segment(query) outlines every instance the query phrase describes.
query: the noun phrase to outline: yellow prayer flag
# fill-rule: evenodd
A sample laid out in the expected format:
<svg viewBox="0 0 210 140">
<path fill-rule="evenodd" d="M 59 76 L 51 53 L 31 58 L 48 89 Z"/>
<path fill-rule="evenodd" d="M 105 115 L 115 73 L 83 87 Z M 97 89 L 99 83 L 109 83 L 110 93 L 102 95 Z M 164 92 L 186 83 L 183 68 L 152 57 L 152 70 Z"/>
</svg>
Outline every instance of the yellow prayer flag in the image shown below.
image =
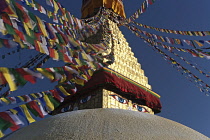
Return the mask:
<svg viewBox="0 0 210 140">
<path fill-rule="evenodd" d="M 49 18 L 52 17 L 52 12 L 48 10 L 47 11 L 47 15 Z"/>
<path fill-rule="evenodd" d="M 191 36 L 192 36 L 194 35 L 190 32 L 192 31 L 187 31 L 187 33 Z"/>
<path fill-rule="evenodd" d="M 31 29 L 33 29 L 33 25 L 32 25 L 31 21 L 30 21 L 25 24 Z M 31 20 L 31 19 L 30 18 L 30 20 Z"/>
<path fill-rule="evenodd" d="M 69 96 L 70 94 L 61 86 L 59 86 L 59 88 L 64 95 Z"/>
<path fill-rule="evenodd" d="M 45 53 L 46 55 L 46 53 L 43 48 L 41 42 L 37 41 L 36 41 L 38 46 L 41 53 Z"/>
<path fill-rule="evenodd" d="M 33 96 L 32 97 L 36 99 L 38 97 L 33 93 L 29 95 Z"/>
<path fill-rule="evenodd" d="M 59 60 L 59 55 L 57 51 L 55 49 L 54 52 L 55 55 L 53 59 L 58 60 Z"/>
<path fill-rule="evenodd" d="M 187 52 L 183 49 L 179 49 L 183 52 Z"/>
<path fill-rule="evenodd" d="M 89 75 L 92 76 L 94 72 L 93 71 L 89 69 L 88 72 Z"/>
<path fill-rule="evenodd" d="M 54 8 L 54 12 L 56 15 L 59 9 L 58 4 L 57 6 L 57 2 L 54 1 L 56 0 L 53 0 Z"/>
<path fill-rule="evenodd" d="M 48 78 L 48 79 L 53 80 L 54 79 L 54 75 L 49 72 L 43 70 L 45 69 L 41 68 L 36 68 L 37 72 L 38 71 Z"/>
<path fill-rule="evenodd" d="M 193 31 L 196 36 L 199 36 L 199 34 L 195 31 Z"/>
<path fill-rule="evenodd" d="M 35 122 L 35 121 L 30 114 L 28 110 L 26 105 L 24 104 L 19 106 L 22 108 L 24 113 L 26 117 L 30 124 L 31 123 Z"/>
<path fill-rule="evenodd" d="M 58 15 L 58 18 L 61 24 L 63 24 L 63 21 L 62 16 Z"/>
<path fill-rule="evenodd" d="M 88 79 L 86 75 L 82 75 L 82 77 L 86 79 L 87 81 Z"/>
<path fill-rule="evenodd" d="M 44 94 L 44 97 L 43 97 L 46 103 L 46 105 L 49 110 L 49 111 L 53 111 L 54 110 L 54 106 L 51 102 L 46 94 Z"/>
<path fill-rule="evenodd" d="M 30 31 L 26 23 L 24 22 L 23 21 L 23 25 L 26 32 L 30 37 L 31 35 Z"/>
<path fill-rule="evenodd" d="M 42 32 L 45 37 L 48 37 L 48 34 L 43 22 L 40 18 L 36 16 L 38 23 Z"/>
<path fill-rule="evenodd" d="M 10 2 L 12 1 L 10 0 L 6 0 L 8 4 L 8 8 L 12 11 L 12 15 L 11 13 L 7 13 L 9 16 L 18 18 L 18 17 L 15 12 L 11 6 Z"/>
<path fill-rule="evenodd" d="M 203 36 L 203 34 L 199 31 L 196 32 L 201 36 Z"/>
<path fill-rule="evenodd" d="M 75 59 L 75 60 L 79 66 L 82 66 L 82 64 L 80 60 L 76 58 Z"/>
<path fill-rule="evenodd" d="M 172 30 L 168 30 L 169 33 L 173 33 Z"/>
<path fill-rule="evenodd" d="M 81 54 L 83 59 L 88 60 L 87 56 L 83 51 Z"/>
<path fill-rule="evenodd" d="M 0 99 L 8 105 L 10 102 L 6 99 L 3 97 L 1 98 Z"/>
<path fill-rule="evenodd" d="M 11 109 L 10 110 L 13 114 L 17 114 L 19 112 L 17 110 Z"/>
<path fill-rule="evenodd" d="M 81 45 L 72 38 L 68 36 L 71 43 L 74 47 L 80 46 Z"/>
<path fill-rule="evenodd" d="M 82 79 L 75 79 L 75 82 L 76 84 L 84 86 L 84 80 Z"/>
<path fill-rule="evenodd" d="M 10 91 L 14 91 L 17 90 L 16 84 L 15 84 L 14 80 L 15 80 L 13 75 L 9 73 L 9 69 L 7 68 L 1 67 L 0 70 L 3 74 L 5 78 L 9 85 L 10 89 Z"/>
<path fill-rule="evenodd" d="M 29 3 L 31 7 L 35 8 L 33 7 L 35 7 L 34 0 L 31 1 L 33 2 Z"/>
<path fill-rule="evenodd" d="M 17 96 L 21 101 L 25 101 L 23 97 L 21 96 Z"/>
<path fill-rule="evenodd" d="M 48 39 L 48 41 L 50 44 L 50 46 L 54 46 L 54 45 L 56 41 L 57 40 Z"/>
<path fill-rule="evenodd" d="M 1 130 L 0 132 L 0 137 L 1 139 L 4 135 Z"/>
<path fill-rule="evenodd" d="M 195 40 L 193 41 L 200 47 L 205 46 L 203 44 Z"/>
<path fill-rule="evenodd" d="M 94 66 L 93 62 L 88 62 L 88 64 L 92 67 L 90 68 L 96 69 L 95 64 Z"/>
<path fill-rule="evenodd" d="M 88 47 L 89 47 L 95 51 L 96 52 L 98 52 L 98 48 L 97 50 L 92 44 L 89 44 Z"/>
<path fill-rule="evenodd" d="M 200 59 L 201 58 L 204 58 L 205 56 L 199 54 Z"/>
<path fill-rule="evenodd" d="M 23 45 L 22 41 L 18 35 L 14 35 L 14 41 L 20 44 L 21 48 L 25 48 L 24 43 Z"/>
<path fill-rule="evenodd" d="M 60 83 L 62 83 L 66 81 L 66 77 L 67 76 L 63 75 L 59 82 Z"/>
<path fill-rule="evenodd" d="M 63 15 L 63 17 L 66 22 L 68 22 L 68 19 L 66 15 L 67 14 Z M 63 9 L 65 12 L 66 14 L 66 9 L 64 7 Z"/>
<path fill-rule="evenodd" d="M 29 0 L 25 0 L 26 3 L 29 7 L 30 3 L 27 1 Z"/>
</svg>

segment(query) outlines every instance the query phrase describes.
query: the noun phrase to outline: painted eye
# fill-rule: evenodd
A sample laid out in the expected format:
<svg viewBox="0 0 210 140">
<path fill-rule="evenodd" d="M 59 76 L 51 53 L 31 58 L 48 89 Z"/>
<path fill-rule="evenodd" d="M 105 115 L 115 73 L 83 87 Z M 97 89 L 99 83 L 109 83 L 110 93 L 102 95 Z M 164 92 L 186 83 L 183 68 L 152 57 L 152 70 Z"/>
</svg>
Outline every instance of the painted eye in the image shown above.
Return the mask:
<svg viewBox="0 0 210 140">
<path fill-rule="evenodd" d="M 68 106 L 61 109 L 62 114 L 64 112 L 70 111 L 69 110 L 71 109 L 71 105 Z"/>
<path fill-rule="evenodd" d="M 76 105 L 73 110 L 74 111 L 78 110 L 78 107 Z"/>
<path fill-rule="evenodd" d="M 91 96 L 89 96 L 80 100 L 80 103 L 85 103 L 91 99 Z"/>
<path fill-rule="evenodd" d="M 145 108 L 137 105 L 135 105 L 138 111 L 141 112 L 148 112 Z"/>
<path fill-rule="evenodd" d="M 127 100 L 120 97 L 116 95 L 109 95 L 111 96 L 116 100 L 123 104 L 128 104 L 128 101 Z"/>
</svg>

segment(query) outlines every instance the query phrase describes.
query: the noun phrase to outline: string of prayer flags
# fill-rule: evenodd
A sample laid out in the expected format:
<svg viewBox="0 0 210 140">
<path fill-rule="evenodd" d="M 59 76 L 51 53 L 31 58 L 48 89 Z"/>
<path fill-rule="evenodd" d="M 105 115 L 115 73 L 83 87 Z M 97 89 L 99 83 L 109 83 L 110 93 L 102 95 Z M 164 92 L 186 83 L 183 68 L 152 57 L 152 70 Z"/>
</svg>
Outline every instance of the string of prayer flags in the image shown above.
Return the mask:
<svg viewBox="0 0 210 140">
<path fill-rule="evenodd" d="M 204 92 L 209 92 L 209 90 L 210 86 L 207 84 L 202 80 L 187 69 L 184 67 L 174 59 L 170 57 L 170 56 L 166 54 L 162 51 L 156 46 L 155 45 L 153 41 L 151 41 L 151 39 L 146 38 L 141 35 L 137 32 L 138 30 L 132 26 L 127 25 L 123 25 L 126 27 L 130 30 L 137 36 L 144 40 L 145 43 L 149 44 L 149 46 L 153 47 L 153 49 L 157 51 L 162 55 L 164 56 L 163 58 L 168 61 L 171 62 L 172 65 L 177 67 L 179 71 L 183 71 L 183 73 L 186 73 L 188 77 L 192 79 L 201 90 L 200 91 Z M 205 94 L 208 95 L 207 93 Z"/>
<path fill-rule="evenodd" d="M 10 112 L 8 111 L 4 111 L 6 112 L 0 112 L 0 118 L 6 121 L 11 123 L 12 124 L 9 128 L 13 131 L 15 131 L 19 129 L 19 127 L 20 129 L 19 124 L 24 124 L 19 120 L 21 119 L 17 119 L 19 118 Z"/>
<path fill-rule="evenodd" d="M 94 34 L 96 34 L 100 27 L 102 21 L 100 17 L 98 17 L 101 11 L 101 10 L 93 17 L 95 18 L 87 19 L 85 20 L 92 21 L 91 24 L 83 21 L 84 20 L 80 20 L 72 15 L 59 3 L 56 1 L 51 2 L 53 3 L 52 5 L 48 3 L 48 5 L 52 6 L 54 9 L 54 5 L 58 5 L 59 10 L 60 10 L 62 15 L 58 15 L 57 13 L 53 12 L 50 11 L 42 6 L 37 2 L 34 0 L 31 2 L 28 1 L 27 4 L 25 1 L 27 0 L 22 0 L 23 3 L 30 7 L 33 7 L 37 12 L 37 10 L 41 13 L 42 13 L 49 17 L 47 18 L 52 18 L 54 22 L 58 23 L 59 20 L 62 24 L 62 29 L 69 28 L 71 28 L 67 30 L 70 30 L 72 34 L 74 34 L 75 37 L 81 40 L 84 40 L 84 37 L 88 37 Z"/>
<path fill-rule="evenodd" d="M 208 93 L 205 94 L 208 95 L 209 91 L 210 86 L 207 84 L 197 76 L 190 71 L 184 67 L 174 59 L 170 57 L 170 56 L 166 54 L 162 51 L 156 46 L 152 46 L 161 54 L 165 56 L 163 57 L 167 59 L 164 59 L 170 62 L 171 62 L 172 65 L 177 67 L 178 71 L 183 71 L 183 73 L 187 74 L 188 78 L 194 79 L 192 80 L 195 82 L 196 82 L 197 87 L 201 87 L 198 89 L 202 89 L 201 92 L 208 92 Z"/>
<path fill-rule="evenodd" d="M 52 89 L 54 90 L 49 90 L 41 92 L 28 94 L 29 95 L 22 95 L 14 97 L 1 97 L 0 99 L 2 102 L 1 101 L 1 106 L 6 105 L 4 104 L 8 105 L 13 104 L 18 104 L 22 102 L 31 102 L 33 100 L 38 99 L 44 97 L 45 94 L 50 94 L 59 102 L 63 102 L 64 99 L 62 98 L 68 96 L 63 93 L 61 93 L 61 91 L 56 90 L 58 89 Z M 69 92 L 68 95 L 70 95 Z"/>
<path fill-rule="evenodd" d="M 153 39 L 150 39 L 149 42 L 157 46 L 161 46 L 165 49 L 166 49 L 170 51 L 175 50 L 183 52 L 189 53 L 194 57 L 207 58 L 208 60 L 210 56 L 210 52 L 205 52 L 201 49 L 191 49 L 179 48 L 171 46 L 166 45 L 161 42 L 153 41 Z M 204 47 L 203 49 L 205 49 Z"/>
<path fill-rule="evenodd" d="M 140 8 L 141 9 L 139 9 L 131 16 L 126 20 L 130 23 L 132 20 L 137 20 L 135 19 L 139 18 L 140 15 L 144 13 L 149 6 L 150 5 L 151 5 L 156 1 L 154 0 L 145 0 L 142 4 Z"/>
<path fill-rule="evenodd" d="M 198 86 L 201 92 L 205 92 L 206 95 L 208 95 L 209 89 L 210 88 L 208 84 L 207 84 L 198 77 L 191 72 L 187 69 L 184 67 L 174 59 L 168 55 L 166 54 L 156 46 L 153 46 L 155 45 L 148 43 L 150 42 L 144 41 L 149 44 L 149 46 L 153 47 L 154 49 L 155 50 L 163 56 L 164 60 L 165 60 L 171 63 L 173 67 L 174 67 L 184 75 L 184 74 L 187 76 L 184 76 L 188 79 L 193 79 L 189 81 L 193 82 L 194 82 L 194 83 L 196 86 L 197 88 Z"/>
<path fill-rule="evenodd" d="M 150 43 L 154 45 L 155 43 L 155 46 L 161 46 L 165 49 L 169 51 L 169 52 L 173 54 L 182 60 L 187 64 L 189 65 L 198 71 L 200 72 L 198 73 L 200 73 L 207 77 L 210 77 L 210 75 L 209 75 L 201 70 L 191 63 L 182 57 L 178 55 L 178 54 L 173 51 L 173 50 L 177 50 L 180 51 L 180 49 L 173 47 L 165 45 L 161 44 L 163 43 L 157 42 L 150 40 Z M 196 50 L 184 49 L 187 50 L 183 52 L 188 52 L 192 54 L 194 56 L 203 58 L 204 52 L 202 55 L 197 52 L 197 48 Z M 208 57 L 210 56 L 208 53 Z M 182 51 L 184 50 L 183 48 Z"/>
<path fill-rule="evenodd" d="M 193 64 L 188 61 L 184 58 L 180 56 L 176 53 L 172 51 L 168 51 L 173 54 L 182 60 L 187 64 L 188 64 L 193 68 L 195 69 L 200 73 L 209 78 L 210 76 L 210 75 L 209 75 L 201 70 Z"/>
<path fill-rule="evenodd" d="M 71 63 L 71 56 L 67 55 L 67 53 L 62 52 L 61 49 L 65 49 L 66 51 L 66 48 L 63 48 L 63 45 L 65 44 L 61 44 L 61 48 L 57 51 L 60 51 L 58 52 L 54 49 L 50 47 L 45 46 L 44 44 L 39 41 L 34 41 L 33 43 L 30 39 L 28 43 L 27 44 L 24 40 L 20 40 L 22 39 L 18 37 L 20 36 L 14 36 L 14 38 L 19 44 L 21 48 L 34 49 L 42 53 L 48 54 L 48 55 L 56 60 L 62 59 L 66 62 Z M 67 37 L 63 34 L 60 32 L 58 28 L 53 28 L 62 34 L 57 34 L 58 40 L 56 41 L 59 41 L 54 45 L 58 45 L 57 43 L 64 43 L 64 40 L 69 39 L 71 39 L 67 41 L 71 41 L 71 44 L 77 44 L 81 46 L 82 45 L 86 47 L 90 47 L 91 49 L 96 48 L 101 48 L 100 50 L 96 49 L 94 49 L 94 51 L 98 50 L 99 51 L 105 50 L 106 48 L 105 43 L 101 43 L 101 45 L 94 44 L 92 45 L 85 43 L 85 45 L 79 41 L 77 41 L 71 38 Z M 46 37 L 47 33 L 46 31 L 41 25 L 40 28 L 42 33 L 43 31 L 43 35 L 45 35 Z M 41 23 L 42 23 L 41 20 L 37 20 Z M 27 35 L 25 36 L 29 38 L 29 36 Z M 34 46 L 31 45 L 34 44 Z M 78 43 L 73 43 L 76 42 Z M 67 45 L 66 43 L 65 45 Z M 66 59 L 63 59 L 64 58 Z"/>
<path fill-rule="evenodd" d="M 162 51 L 157 50 L 159 49 L 153 49 L 155 50 L 161 54 L 162 54 L 162 58 L 167 61 L 175 68 L 177 69 L 177 71 L 181 72 L 182 76 L 183 75 L 192 83 L 201 91 L 199 92 L 204 92 L 206 96 L 209 96 L 209 90 L 210 86 L 206 84 L 200 79 L 196 76 L 195 75 L 193 76 L 192 77 L 191 72 L 183 67 L 180 67 L 180 65 L 177 65 L 177 62 L 167 56 L 165 56 L 162 52 Z M 153 47 L 155 47 L 150 44 L 149 46 Z M 172 60 L 174 61 L 171 61 Z"/>
<path fill-rule="evenodd" d="M 195 49 L 178 48 L 176 47 L 166 45 L 162 43 L 163 42 L 167 42 L 168 43 L 175 45 L 176 44 L 180 45 L 180 43 L 183 47 L 183 43 L 181 42 L 187 42 L 186 40 L 177 39 L 165 37 L 149 33 L 145 31 L 143 31 L 138 28 L 134 26 L 128 26 L 128 28 L 136 32 L 138 31 L 139 33 L 148 37 L 151 38 L 149 41 L 151 43 L 157 46 L 157 45 L 169 50 L 169 51 L 174 50 L 190 53 L 193 57 L 207 58 L 208 60 L 210 56 L 210 52 L 205 52 L 202 50 L 206 50 L 210 48 L 200 48 L 196 49 L 196 47 L 193 42 L 193 41 L 197 41 L 195 40 L 188 40 L 188 41 L 187 45 L 190 45 L 194 47 Z M 163 41 L 161 42 L 154 41 L 151 40 L 156 40 Z M 199 40 L 199 42 L 204 42 L 204 40 Z M 174 43 L 177 42 L 179 43 Z"/>
<path fill-rule="evenodd" d="M 71 15 L 70 12 L 66 11 L 56 0 L 48 0 L 49 4 L 54 7 L 54 11 L 51 12 L 34 1 L 22 0 L 27 5 L 53 18 L 55 22 L 60 21 L 61 25 L 47 23 L 18 3 L 13 0 L 1 0 L 4 6 L 0 5 L 0 34 L 1 32 L 0 39 L 1 47 L 24 49 L 33 49 L 41 53 L 31 59 L 23 66 L 26 67 L 31 67 L 36 65 L 36 68 L 10 68 L 0 67 L 0 85 L 8 85 L 11 91 L 15 91 L 20 86 L 24 86 L 26 82 L 35 83 L 37 78 L 43 79 L 45 76 L 53 82 L 58 81 L 58 87 L 54 90 L 49 90 L 44 92 L 34 93 L 27 95 L 22 95 L 15 97 L 7 97 L 8 94 L 3 94 L 0 99 L 0 105 L 14 105 L 25 101 L 26 103 L 12 109 L 3 112 L 8 112 L 17 116 L 17 117 L 10 117 L 14 120 L 6 120 L 0 132 L 0 136 L 3 136 L 3 132 L 8 128 L 12 128 L 12 132 L 18 129 L 22 123 L 17 123 L 18 117 L 24 118 L 28 123 L 32 123 L 36 121 L 35 117 L 39 117 L 42 118 L 56 108 L 63 101 L 65 97 L 76 92 L 76 84 L 82 85 L 90 79 L 94 71 L 105 65 L 100 63 L 104 56 L 100 56 L 108 47 L 108 43 L 110 39 L 110 31 L 108 28 L 108 20 L 105 20 L 100 11 L 96 17 L 85 20 L 80 20 Z M 92 44 L 84 43 L 80 41 L 98 32 L 102 25 L 104 29 L 104 36 L 99 44 Z M 50 57 L 56 60 L 63 60 L 67 65 L 63 67 L 43 68 L 37 68 L 38 64 L 42 65 Z M 60 9 L 62 15 L 58 14 Z M 0 115 L 0 121 L 3 120 Z M 38 61 L 42 61 L 37 64 Z"/>
<path fill-rule="evenodd" d="M 64 58 L 65 63 L 66 62 L 68 62 L 72 63 L 72 61 L 70 60 L 75 59 L 70 57 L 70 55 L 69 57 L 65 51 L 63 53 L 63 49 L 65 48 L 58 48 L 58 50 L 60 50 L 58 54 L 57 50 L 49 48 L 50 56 L 56 59 L 60 59 L 58 58 L 62 59 Z M 96 47 L 98 48 L 95 50 L 100 51 L 101 51 L 105 49 L 107 47 L 103 46 L 106 44 L 101 44 L 103 45 L 94 45 L 96 46 L 92 45 L 91 44 L 91 48 Z M 79 43 L 73 40 L 71 40 L 73 44 L 71 44 L 75 46 L 75 44 Z M 84 44 L 85 48 L 87 48 L 88 44 L 86 43 Z M 66 50 L 69 48 L 64 49 Z M 61 56 L 65 56 L 63 57 Z M 84 51 L 83 52 L 84 54 Z"/>
<path fill-rule="evenodd" d="M 35 17 L 37 17 L 35 19 L 31 17 L 31 19 L 34 19 L 33 23 L 34 22 L 38 25 L 40 30 L 46 38 L 47 35 L 48 37 L 47 32 L 44 27 L 44 23 L 40 20 L 41 19 L 36 16 Z M 56 27 L 58 26 L 52 26 L 50 27 L 54 27 L 54 31 L 58 30 L 56 31 L 60 33 L 61 33 L 60 30 L 61 29 Z M 26 31 L 28 35 L 32 35 L 28 32 L 30 31 L 28 30 Z M 17 10 L 18 8 L 22 8 L 20 4 L 17 8 L 16 6 Z M 26 46 L 20 45 L 24 48 Z M 31 42 L 32 46 L 34 43 L 32 42 Z M 35 43 L 39 43 L 40 42 L 35 42 Z M 23 38 L 22 38 L 23 40 L 25 39 Z M 30 38 L 25 38 L 28 39 L 29 39 Z M 36 48 L 36 49 L 40 50 L 37 48 Z M 25 36 L 28 37 L 30 36 Z M 19 16 L 21 16 L 20 14 Z M 32 16 L 31 14 L 30 16 Z M 30 40 L 26 40 L 28 41 Z M 28 19 L 27 20 L 28 22 Z"/>
<path fill-rule="evenodd" d="M 87 78 L 93 76 L 88 74 L 89 73 L 82 72 L 83 70 L 81 69 L 81 73 L 73 69 L 67 66 L 64 67 L 56 68 L 57 67 L 51 68 L 36 68 L 32 69 L 24 68 L 16 68 L 18 69 L 10 68 L 0 67 L 0 80 L 2 85 L 8 83 L 10 88 L 10 91 L 14 91 L 17 90 L 17 85 L 24 85 L 27 81 L 33 84 L 36 83 L 36 78 L 43 79 L 45 76 L 53 82 L 58 81 L 61 83 L 67 81 L 75 82 L 82 85 L 90 78 Z M 81 79 L 79 81 L 78 83 L 77 79 Z M 87 79 L 83 78 L 86 77 Z M 71 76 L 68 75 L 73 75 Z"/>
<path fill-rule="evenodd" d="M 35 65 L 36 62 L 37 64 L 33 67 L 37 68 L 41 67 L 50 57 L 40 53 L 41 54 L 36 55 L 33 59 L 32 57 L 31 60 L 30 60 L 24 65 L 21 67 L 28 68 L 32 66 Z M 5 79 L 2 75 L 2 72 L 0 75 L 0 88 L 1 86 L 0 90 L 4 87 L 6 87 L 7 83 Z M 5 93 L 0 96 L 2 97 L 6 97 L 11 94 L 11 91 L 9 91 L 5 92 Z M 41 61 L 42 56 L 43 57 L 46 57 L 43 59 Z M 37 63 L 38 62 L 36 61 L 41 60 L 40 62 Z M 38 75 L 36 76 L 39 76 L 41 78 L 43 77 Z M 17 65 L 15 66 L 16 68 L 17 66 Z M 19 65 L 21 64 L 17 64 Z M 30 72 L 29 70 L 28 72 Z M 31 74 L 33 74 L 32 72 Z M 22 84 L 21 86 L 23 86 Z"/>
<path fill-rule="evenodd" d="M 137 30 L 141 33 L 147 36 L 148 37 L 150 37 L 157 40 L 168 43 L 174 45 L 179 45 L 183 46 L 184 44 L 185 42 L 185 44 L 193 47 L 194 48 L 198 48 L 198 47 L 200 48 L 204 46 L 206 44 L 204 43 L 208 44 L 210 44 L 206 42 L 209 42 L 210 42 L 209 40 L 193 40 L 181 39 L 173 38 L 165 36 L 162 36 L 154 34 L 141 30 L 137 28 L 135 29 Z"/>
<path fill-rule="evenodd" d="M 36 100 L 29 101 L 25 104 L 23 104 L 19 106 L 9 110 L 3 111 L 5 112 L 0 112 L 0 129 L 1 133 L 0 137 L 2 137 L 4 136 L 3 132 L 9 128 L 13 131 L 15 131 L 19 129 L 20 127 L 20 125 L 25 125 L 21 119 L 20 116 L 24 118 L 29 123 L 37 122 L 36 121 L 35 117 L 44 118 L 49 113 L 54 110 L 54 108 L 58 106 L 63 100 L 57 99 L 60 98 L 60 93 L 55 89 L 53 90 L 49 90 L 44 92 L 34 93 L 30 94 L 31 98 L 35 99 Z M 13 98 L 21 98 L 17 96 Z M 23 94 L 21 97 L 24 96 Z"/>
<path fill-rule="evenodd" d="M 138 23 L 134 21 L 131 21 L 134 23 L 139 26 L 140 26 L 144 28 L 151 29 L 157 31 L 166 33 L 170 33 L 182 35 L 195 36 L 206 36 L 210 35 L 210 31 L 183 31 L 173 30 L 160 28 L 149 26 L 144 24 Z"/>
</svg>

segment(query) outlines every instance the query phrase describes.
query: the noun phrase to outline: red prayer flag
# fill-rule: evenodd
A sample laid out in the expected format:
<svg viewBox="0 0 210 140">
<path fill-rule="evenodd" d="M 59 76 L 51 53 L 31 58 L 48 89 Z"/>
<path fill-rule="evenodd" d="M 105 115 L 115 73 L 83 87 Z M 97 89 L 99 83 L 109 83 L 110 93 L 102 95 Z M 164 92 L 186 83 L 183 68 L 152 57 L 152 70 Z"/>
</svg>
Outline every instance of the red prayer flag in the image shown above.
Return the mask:
<svg viewBox="0 0 210 140">
<path fill-rule="evenodd" d="M 56 90 L 50 90 L 50 91 L 53 95 L 56 100 L 60 102 L 63 102 L 63 99 Z"/>
<path fill-rule="evenodd" d="M 7 121 L 13 124 L 10 128 L 12 131 L 15 131 L 19 129 L 20 127 L 17 125 L 16 124 L 14 120 L 5 112 L 0 112 L 0 117 L 6 121 Z"/>
<path fill-rule="evenodd" d="M 10 10 L 10 7 L 6 2 L 5 0 L 1 0 L 0 3 L 0 13 L 4 12 L 8 14 L 12 14 L 11 15 L 15 14 L 12 10 L 11 8 Z"/>
<path fill-rule="evenodd" d="M 20 39 L 25 41 L 25 38 L 23 32 L 20 31 L 14 28 L 15 32 L 20 38 Z"/>
<path fill-rule="evenodd" d="M 23 6 L 16 2 L 16 5 L 18 8 L 22 13 L 22 18 L 23 18 L 25 23 L 27 23 L 31 20 L 30 19 L 27 13 L 24 11 Z"/>
<path fill-rule="evenodd" d="M 23 68 L 17 68 L 16 71 L 21 74 L 22 77 L 27 81 L 31 82 L 33 84 L 37 83 L 36 82 L 36 78 L 22 69 Z"/>
<path fill-rule="evenodd" d="M 31 109 L 35 110 L 38 114 L 40 118 L 44 118 L 44 116 L 38 105 L 35 101 L 30 101 L 32 102 L 27 103 Z"/>
<path fill-rule="evenodd" d="M 0 72 L 0 85 L 3 85 L 7 83 L 6 79 L 4 78 L 6 77 L 4 77 L 2 72 Z"/>
<path fill-rule="evenodd" d="M 152 5 L 153 3 L 153 1 L 152 0 L 148 0 L 149 4 Z"/>
</svg>

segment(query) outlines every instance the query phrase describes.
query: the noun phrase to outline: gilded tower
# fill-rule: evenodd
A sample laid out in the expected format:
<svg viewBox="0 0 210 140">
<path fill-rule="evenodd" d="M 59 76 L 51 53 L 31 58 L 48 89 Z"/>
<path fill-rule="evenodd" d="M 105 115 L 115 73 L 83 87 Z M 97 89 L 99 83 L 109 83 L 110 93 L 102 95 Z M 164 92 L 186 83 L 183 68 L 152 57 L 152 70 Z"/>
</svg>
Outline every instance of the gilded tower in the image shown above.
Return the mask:
<svg viewBox="0 0 210 140">
<path fill-rule="evenodd" d="M 160 96 L 156 93 L 151 90 L 152 89 L 148 82 L 148 78 L 145 76 L 144 71 L 141 66 L 134 54 L 132 50 L 121 31 L 119 29 L 118 24 L 110 19 L 107 19 L 106 26 L 111 34 L 111 38 L 107 44 L 109 49 L 106 50 L 103 55 L 112 54 L 112 62 L 108 66 L 103 68 L 100 70 L 95 72 L 91 79 L 86 83 L 84 87 L 80 87 L 77 93 L 66 98 L 59 108 L 54 111 L 54 115 L 55 114 L 62 112 L 85 109 L 102 108 L 113 108 L 131 110 L 149 113 L 152 114 L 160 112 L 161 107 L 160 100 L 159 101 Z M 105 11 L 110 12 L 122 18 L 125 18 L 125 14 L 122 0 L 83 0 L 82 10 L 82 18 L 88 18 L 97 14 L 101 7 L 103 7 Z M 99 43 L 104 37 L 105 28 L 101 27 L 97 34 L 85 39 L 84 42 L 93 43 Z M 104 59 L 104 62 L 109 60 Z"/>
</svg>

